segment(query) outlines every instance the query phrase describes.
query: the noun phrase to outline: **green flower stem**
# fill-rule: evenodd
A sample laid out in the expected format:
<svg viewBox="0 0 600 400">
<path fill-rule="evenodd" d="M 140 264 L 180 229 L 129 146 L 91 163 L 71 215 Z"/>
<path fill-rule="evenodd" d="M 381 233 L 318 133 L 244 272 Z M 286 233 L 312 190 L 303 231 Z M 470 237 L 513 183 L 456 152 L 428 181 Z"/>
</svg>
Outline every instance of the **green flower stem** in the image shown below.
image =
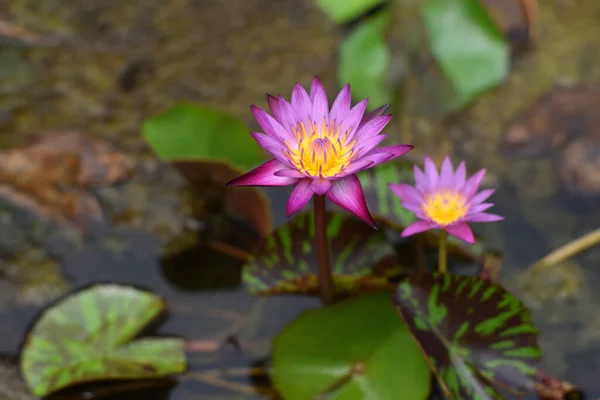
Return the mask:
<svg viewBox="0 0 600 400">
<path fill-rule="evenodd" d="M 323 304 L 327 305 L 332 303 L 334 296 L 334 285 L 331 270 L 330 253 L 329 244 L 326 231 L 326 200 L 325 196 L 321 196 L 315 195 L 313 199 L 314 207 L 315 235 L 315 241 L 318 269 L 318 274 L 320 294 Z"/>
<path fill-rule="evenodd" d="M 447 238 L 448 236 L 447 231 L 442 229 L 440 234 L 438 254 L 439 259 L 438 262 L 438 269 L 440 273 L 447 273 Z"/>
</svg>

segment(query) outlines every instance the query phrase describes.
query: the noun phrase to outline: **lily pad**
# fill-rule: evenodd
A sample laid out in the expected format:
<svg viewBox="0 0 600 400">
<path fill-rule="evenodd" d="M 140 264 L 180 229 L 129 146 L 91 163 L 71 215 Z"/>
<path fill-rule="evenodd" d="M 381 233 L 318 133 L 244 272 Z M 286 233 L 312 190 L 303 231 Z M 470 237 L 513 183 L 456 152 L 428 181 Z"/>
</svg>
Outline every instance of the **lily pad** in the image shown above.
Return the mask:
<svg viewBox="0 0 600 400">
<path fill-rule="evenodd" d="M 316 0 L 317 6 L 321 9 L 336 23 L 341 24 L 349 22 L 359 17 L 375 7 L 383 3 L 383 0 Z"/>
<path fill-rule="evenodd" d="M 277 230 L 258 245 L 248 263 L 244 266 L 242 278 L 251 294 L 265 295 L 282 294 L 318 294 L 318 271 L 314 241 L 315 230 L 313 212 L 303 212 Z M 390 287 L 382 274 L 396 263 L 396 257 L 393 246 L 387 241 L 384 233 L 376 231 L 359 220 L 344 214 L 327 212 L 327 235 L 330 242 L 332 271 L 337 294 L 350 294 L 368 290 L 379 290 Z"/>
<path fill-rule="evenodd" d="M 398 284 L 393 300 L 401 316 L 420 345 L 443 390 L 450 399 L 503 399 L 497 387 L 519 394 L 534 389 L 537 370 L 541 352 L 537 344 L 537 328 L 533 325 L 530 312 L 520 301 L 498 285 L 478 277 L 435 273 L 408 275 Z"/>
<path fill-rule="evenodd" d="M 509 70 L 510 54 L 509 47 L 502 34 L 480 0 L 427 0 L 424 6 L 422 14 L 429 38 L 432 52 L 446 77 L 461 96 L 467 101 L 472 99 L 482 92 L 502 82 L 505 78 Z"/>
<path fill-rule="evenodd" d="M 69 386 L 85 382 L 116 379 L 134 379 L 163 377 L 184 372 L 186 368 L 185 347 L 184 340 L 179 338 L 143 338 L 133 341 L 143 328 L 165 310 L 166 306 L 164 299 L 149 292 L 118 284 L 98 284 L 71 295 L 45 311 L 35 323 L 24 343 L 21 356 L 21 372 L 35 396 L 43 396 Z"/>
<path fill-rule="evenodd" d="M 218 110 L 189 103 L 182 103 L 175 106 L 163 114 L 145 121 L 142 127 L 142 132 L 144 137 L 158 156 L 167 161 L 198 161 L 231 163 L 243 170 L 248 170 L 264 160 L 264 154 L 249 133 L 250 129 L 245 123 L 236 117 Z"/>
<path fill-rule="evenodd" d="M 385 31 L 390 22 L 390 10 L 383 10 L 376 15 L 364 21 L 351 33 L 346 37 L 340 45 L 339 56 L 339 79 L 341 86 L 349 82 L 352 87 L 352 95 L 359 99 L 370 97 L 368 106 L 370 111 L 381 104 L 390 103 L 392 98 L 392 90 L 387 81 L 389 67 L 391 62 L 391 52 L 385 37 Z"/>
<path fill-rule="evenodd" d="M 391 304 L 389 293 L 378 293 L 355 298 L 323 308 L 306 311 L 274 339 L 272 380 L 277 389 L 286 400 L 300 400 L 322 398 L 333 400 L 360 400 L 364 399 L 393 400 L 400 398 L 419 400 L 427 398 L 430 390 L 431 373 L 423 356 Z"/>
</svg>

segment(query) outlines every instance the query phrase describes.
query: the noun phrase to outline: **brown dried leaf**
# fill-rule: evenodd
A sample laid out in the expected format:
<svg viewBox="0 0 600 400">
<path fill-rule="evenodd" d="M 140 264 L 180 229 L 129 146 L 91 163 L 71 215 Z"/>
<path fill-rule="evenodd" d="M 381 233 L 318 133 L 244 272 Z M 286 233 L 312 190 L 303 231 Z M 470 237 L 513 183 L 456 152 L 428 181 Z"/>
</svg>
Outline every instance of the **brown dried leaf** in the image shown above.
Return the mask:
<svg viewBox="0 0 600 400">
<path fill-rule="evenodd" d="M 60 43 L 58 40 L 41 35 L 30 31 L 24 28 L 11 23 L 0 18 L 0 38 L 1 40 L 22 45 L 35 46 L 54 46 Z"/>
<path fill-rule="evenodd" d="M 541 371 L 538 371 L 536 385 L 536 390 L 538 395 L 541 400 L 583 400 L 585 397 L 583 392 L 574 385 L 568 382 L 559 380 L 558 378 L 546 374 Z"/>
</svg>

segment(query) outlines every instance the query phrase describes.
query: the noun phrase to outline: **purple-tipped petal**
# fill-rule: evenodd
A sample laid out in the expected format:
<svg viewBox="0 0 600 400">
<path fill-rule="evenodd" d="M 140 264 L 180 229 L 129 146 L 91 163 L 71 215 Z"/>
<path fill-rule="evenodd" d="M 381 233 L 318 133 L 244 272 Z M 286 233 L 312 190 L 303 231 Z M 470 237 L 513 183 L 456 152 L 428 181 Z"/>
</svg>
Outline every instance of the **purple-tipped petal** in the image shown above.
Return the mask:
<svg viewBox="0 0 600 400">
<path fill-rule="evenodd" d="M 338 125 L 344 120 L 350 110 L 351 102 L 351 97 L 350 84 L 346 84 L 340 92 L 334 101 L 329 116 L 329 122 L 332 123 L 336 121 Z"/>
<path fill-rule="evenodd" d="M 385 113 L 390 107 L 390 105 L 384 105 L 370 112 L 365 114 L 359 125 L 359 129 L 365 124 L 374 118 L 377 117 L 383 116 Z"/>
<path fill-rule="evenodd" d="M 460 190 L 463 186 L 465 184 L 466 176 L 466 166 L 464 161 L 462 161 L 457 168 L 455 172 L 454 179 L 455 188 Z"/>
<path fill-rule="evenodd" d="M 330 189 L 332 184 L 330 180 L 322 178 L 317 178 L 312 180 L 312 189 L 315 194 L 319 195 L 323 195 Z"/>
<path fill-rule="evenodd" d="M 373 227 L 376 228 L 373 220 L 368 210 L 362 187 L 358 178 L 354 174 L 337 180 L 332 183 L 330 190 L 327 193 L 327 197 L 335 204 L 349 212 L 357 216 Z"/>
<path fill-rule="evenodd" d="M 450 225 L 444 228 L 449 234 L 465 241 L 471 244 L 475 243 L 474 235 L 470 227 L 465 223 L 458 223 L 460 224 Z"/>
<path fill-rule="evenodd" d="M 364 156 L 376 147 L 380 143 L 388 137 L 382 134 L 367 138 L 364 140 L 359 140 L 357 144 L 358 150 L 355 157 L 359 158 Z"/>
<path fill-rule="evenodd" d="M 291 132 L 283 128 L 283 126 L 276 120 L 265 111 L 255 105 L 251 105 L 251 110 L 260 126 L 261 126 L 265 133 L 266 134 L 272 137 L 277 138 L 291 146 L 297 146 L 295 138 Z"/>
<path fill-rule="evenodd" d="M 373 167 L 381 163 L 395 158 L 409 151 L 414 146 L 404 145 L 395 145 L 391 146 L 387 146 L 373 149 L 358 160 L 353 162 L 350 166 L 345 169 L 344 172 L 338 176 L 341 177 L 356 173 L 367 168 Z"/>
<path fill-rule="evenodd" d="M 287 217 L 289 217 L 300 210 L 309 202 L 312 197 L 314 193 L 311 187 L 312 185 L 312 179 L 304 179 L 297 183 L 290 196 L 287 203 L 286 210 Z"/>
<path fill-rule="evenodd" d="M 469 199 L 473 197 L 478 190 L 482 180 L 486 173 L 486 169 L 482 169 L 475 174 L 467 180 L 463 188 L 463 193 L 465 197 Z"/>
<path fill-rule="evenodd" d="M 281 177 L 274 175 L 275 172 L 287 167 L 277 160 L 272 160 L 267 162 L 247 173 L 227 183 L 226 186 L 286 186 L 298 182 L 298 179 L 285 177 Z"/>
<path fill-rule="evenodd" d="M 277 158 L 283 151 L 283 150 L 287 148 L 281 141 L 265 134 L 257 132 L 251 132 L 250 134 L 257 142 L 264 149 L 268 148 L 275 149 L 277 155 L 273 154 Z"/>
<path fill-rule="evenodd" d="M 275 176 L 292 178 L 299 179 L 303 179 L 307 177 L 306 175 L 302 173 L 295 169 L 290 169 L 286 168 L 275 172 L 274 174 Z"/>
<path fill-rule="evenodd" d="M 402 200 L 403 206 L 405 206 L 405 203 L 417 204 L 421 204 L 423 201 L 423 197 L 421 193 L 412 186 L 408 184 L 396 184 L 392 183 L 387 185 L 392 192 Z"/>
<path fill-rule="evenodd" d="M 481 212 L 481 213 L 476 214 L 468 217 L 468 221 L 471 222 L 494 222 L 504 220 L 504 217 L 498 215 Z"/>
<path fill-rule="evenodd" d="M 312 101 L 312 109 L 310 114 L 312 117 L 313 121 L 319 125 L 325 121 L 327 121 L 329 110 L 328 98 L 324 88 L 319 79 L 315 77 L 312 84 L 311 89 L 310 97 Z"/>
<path fill-rule="evenodd" d="M 411 224 L 402 231 L 401 236 L 402 237 L 406 237 L 419 233 L 432 229 L 432 227 L 430 223 L 426 221 L 420 220 L 417 221 Z"/>
<path fill-rule="evenodd" d="M 363 117 L 368 103 L 368 99 L 364 99 L 355 105 L 347 114 L 343 121 L 340 121 L 340 129 L 341 135 L 346 135 L 346 144 L 353 139 L 358 129 L 358 127 Z"/>
<path fill-rule="evenodd" d="M 493 203 L 481 203 L 470 207 L 472 208 L 469 209 L 469 215 L 474 215 L 482 212 L 492 207 L 493 205 Z"/>
<path fill-rule="evenodd" d="M 446 187 L 454 184 L 453 177 L 454 179 L 454 173 L 452 164 L 450 158 L 446 156 L 442 164 L 440 172 L 440 180 L 439 184 Z"/>
<path fill-rule="evenodd" d="M 405 154 L 414 148 L 414 146 L 410 145 L 399 144 L 397 145 L 386 146 L 373 150 L 371 154 L 375 152 L 384 152 L 393 154 L 391 159 L 396 158 Z"/>
<path fill-rule="evenodd" d="M 377 117 L 362 125 L 360 129 L 356 133 L 355 137 L 361 140 L 367 140 L 377 135 L 382 131 L 392 118 L 392 115 L 387 115 L 385 116 Z"/>
<path fill-rule="evenodd" d="M 431 188 L 436 186 L 439 176 L 436 168 L 435 165 L 430 157 L 426 156 L 425 159 L 424 166 L 424 170 L 425 176 L 427 180 L 428 188 Z"/>
<path fill-rule="evenodd" d="M 373 166 L 374 162 L 372 159 L 364 158 L 353 162 L 346 168 L 342 172 L 337 175 L 338 178 L 342 178 L 347 176 L 352 175 L 364 170 Z M 382 157 L 390 158 L 385 153 Z"/>
<path fill-rule="evenodd" d="M 299 114 L 297 110 L 288 102 L 280 95 L 278 97 L 280 116 L 281 126 L 288 131 L 298 126 L 301 119 Z"/>
<path fill-rule="evenodd" d="M 276 97 L 269 94 L 266 95 L 268 105 L 272 115 L 276 120 L 280 121 L 279 104 L 279 103 Z"/>
<path fill-rule="evenodd" d="M 312 102 L 308 94 L 304 88 L 297 82 L 293 88 L 291 102 L 292 106 L 297 112 L 301 120 L 304 121 L 308 120 L 309 114 L 312 108 Z"/>
<path fill-rule="evenodd" d="M 429 186 L 427 178 L 422 170 L 420 169 L 415 165 L 414 164 L 413 168 L 415 179 L 415 185 L 417 189 L 423 192 L 427 191 L 429 188 Z"/>
<path fill-rule="evenodd" d="M 495 191 L 495 189 L 487 189 L 481 191 L 471 198 L 470 203 L 470 204 L 475 205 L 483 202 L 489 198 Z"/>
</svg>

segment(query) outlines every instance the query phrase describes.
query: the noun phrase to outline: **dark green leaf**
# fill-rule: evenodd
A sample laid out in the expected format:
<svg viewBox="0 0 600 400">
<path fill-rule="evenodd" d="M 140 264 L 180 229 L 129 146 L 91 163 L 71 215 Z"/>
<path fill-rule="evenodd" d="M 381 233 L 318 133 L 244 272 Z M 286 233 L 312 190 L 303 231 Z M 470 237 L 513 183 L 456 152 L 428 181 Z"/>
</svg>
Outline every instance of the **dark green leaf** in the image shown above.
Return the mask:
<svg viewBox="0 0 600 400">
<path fill-rule="evenodd" d="M 412 338 L 391 304 L 389 293 L 378 293 L 351 299 L 328 307 L 306 311 L 286 328 L 274 341 L 272 378 L 275 386 L 286 400 L 300 400 L 322 398 L 342 400 L 342 399 L 395 400 L 399 399 L 422 400 L 427 397 L 430 389 L 431 373 L 416 343 Z"/>
<path fill-rule="evenodd" d="M 263 154 L 260 147 L 249 134 L 250 130 L 242 121 L 235 117 L 218 110 L 203 107 L 194 104 L 182 103 L 172 108 L 163 114 L 145 121 L 142 128 L 143 135 L 158 156 L 168 161 L 192 161 L 223 162 L 230 163 L 244 170 L 250 169 L 263 160 Z"/>
<path fill-rule="evenodd" d="M 314 246 L 314 220 L 312 212 L 303 212 L 276 231 L 259 244 L 248 264 L 244 266 L 243 280 L 252 294 L 268 294 L 291 293 L 316 294 L 318 290 L 316 256 Z M 387 240 L 383 232 L 376 231 L 361 221 L 345 214 L 327 213 L 327 233 L 330 243 L 332 267 L 337 294 L 356 293 L 363 290 L 377 290 L 388 287 L 386 280 L 372 276 L 395 264 L 396 259 L 393 247 Z"/>
<path fill-rule="evenodd" d="M 509 71 L 509 48 L 500 30 L 495 24 L 482 4 L 479 0 L 428 0 L 424 6 L 423 13 L 424 22 L 427 29 L 433 53 L 444 74 L 463 98 L 470 100 L 482 92 L 502 82 Z"/>
<path fill-rule="evenodd" d="M 393 300 L 408 327 L 421 346 L 444 391 L 451 400 L 476 399 L 503 399 L 495 387 L 500 386 L 519 393 L 533 388 L 541 352 L 537 344 L 537 330 L 532 322 L 529 310 L 517 299 L 498 285 L 478 277 L 434 273 L 409 275 L 398 284 Z"/>
<path fill-rule="evenodd" d="M 373 216 L 382 220 L 384 226 L 399 232 L 416 220 L 415 215 L 401 206 L 401 201 L 388 187 L 388 183 L 403 183 L 414 184 L 413 164 L 402 161 L 385 163 L 373 168 L 368 169 L 358 174 L 359 179 L 363 187 L 368 207 Z M 483 254 L 483 246 L 479 242 L 474 245 L 470 245 L 459 239 L 449 236 L 449 253 L 457 255 L 464 259 L 473 261 Z M 439 239 L 439 230 L 431 230 L 422 234 L 430 245 L 437 247 Z"/>
<path fill-rule="evenodd" d="M 165 301 L 152 293 L 117 284 L 104 284 L 93 286 L 70 296 L 45 311 L 35 323 L 28 335 L 21 354 L 21 370 L 34 395 L 43 396 L 68 386 L 84 382 L 112 379 L 133 379 L 162 377 L 183 372 L 186 367 L 184 340 L 176 338 L 144 338 L 132 342 L 142 329 L 166 309 Z"/>
<path fill-rule="evenodd" d="M 391 59 L 390 49 L 385 39 L 385 31 L 390 21 L 390 12 L 386 10 L 376 16 L 364 21 L 349 35 L 343 41 L 340 46 L 339 59 L 339 76 L 340 84 L 344 85 L 349 82 L 352 87 L 352 94 L 356 99 L 370 98 L 368 106 L 370 110 L 391 102 L 392 95 L 391 86 L 386 82 Z"/>
<path fill-rule="evenodd" d="M 317 6 L 323 10 L 335 23 L 342 24 L 350 21 L 359 17 L 374 7 L 382 3 L 382 0 L 316 0 Z"/>
</svg>

